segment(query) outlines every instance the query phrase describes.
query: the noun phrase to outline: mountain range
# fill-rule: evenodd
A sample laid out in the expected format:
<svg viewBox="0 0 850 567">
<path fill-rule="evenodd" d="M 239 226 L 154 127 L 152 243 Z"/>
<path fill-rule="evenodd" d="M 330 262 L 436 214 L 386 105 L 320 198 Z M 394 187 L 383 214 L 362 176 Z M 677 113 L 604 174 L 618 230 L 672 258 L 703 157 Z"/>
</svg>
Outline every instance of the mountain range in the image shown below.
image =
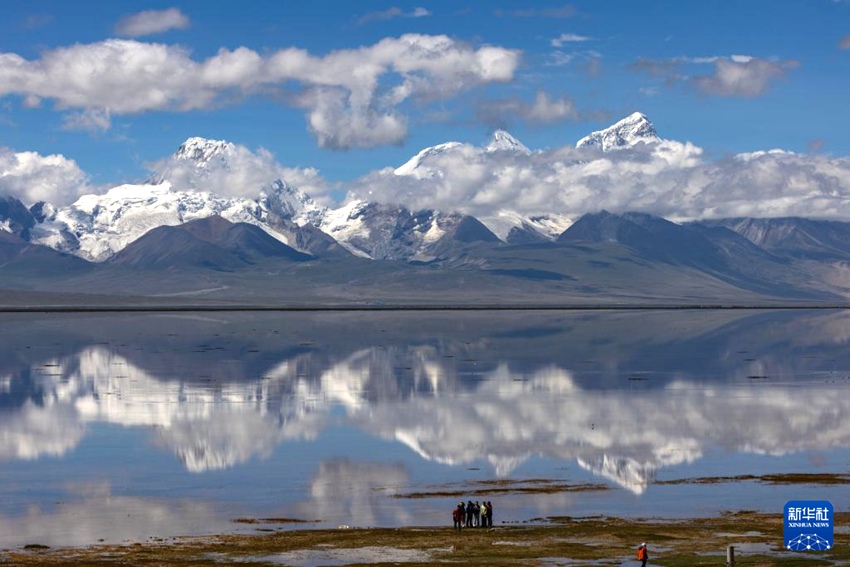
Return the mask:
<svg viewBox="0 0 850 567">
<path fill-rule="evenodd" d="M 846 275 L 850 258 L 850 223 L 799 218 L 735 218 L 676 223 L 646 213 L 597 211 L 574 219 L 557 212 L 529 217 L 508 209 L 481 219 L 457 211 L 413 210 L 393 204 L 353 199 L 338 209 L 326 208 L 281 178 L 257 187 L 257 198 L 226 196 L 208 190 L 211 174 L 229 169 L 237 147 L 227 142 L 190 137 L 146 183 L 117 186 L 100 195 L 86 195 L 63 208 L 41 202 L 28 207 L 13 197 L 0 197 L 0 288 L 10 293 L 80 293 L 114 297 L 156 297 L 158 301 L 276 305 L 317 304 L 469 304 L 494 305 L 775 303 L 798 302 L 841 303 L 850 292 Z M 441 156 L 450 152 L 528 156 L 534 153 L 509 133 L 500 129 L 483 148 L 468 148 L 454 141 L 424 149 L 391 173 L 399 178 L 425 179 L 443 175 Z M 609 152 L 662 142 L 647 116 L 636 112 L 608 128 L 587 135 L 575 145 L 584 151 Z"/>
</svg>

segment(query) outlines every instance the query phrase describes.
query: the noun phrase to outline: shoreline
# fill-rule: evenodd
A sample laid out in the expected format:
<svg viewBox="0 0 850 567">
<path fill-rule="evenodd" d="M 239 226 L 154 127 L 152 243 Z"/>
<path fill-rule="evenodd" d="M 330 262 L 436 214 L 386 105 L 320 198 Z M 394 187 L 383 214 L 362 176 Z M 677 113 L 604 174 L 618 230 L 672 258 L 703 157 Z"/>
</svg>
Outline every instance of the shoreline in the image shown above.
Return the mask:
<svg viewBox="0 0 850 567">
<path fill-rule="evenodd" d="M 410 312 L 445 311 L 449 312 L 514 311 L 629 311 L 748 310 L 759 311 L 782 310 L 850 310 L 850 304 L 781 304 L 639 304 L 479 304 L 312 304 L 290 305 L 226 304 L 215 305 L 203 304 L 152 304 L 125 304 L 121 305 L 95 304 L 68 305 L 64 304 L 20 305 L 0 304 L 0 313 L 125 313 L 148 312 Z"/>
<path fill-rule="evenodd" d="M 783 513 L 768 514 L 742 510 L 707 518 L 673 519 L 653 518 L 640 520 L 606 517 L 549 517 L 522 524 L 498 524 L 492 528 L 465 528 L 457 532 L 450 526 L 389 528 L 287 529 L 274 519 L 251 521 L 263 526 L 263 531 L 253 534 L 181 537 L 118 545 L 100 545 L 78 548 L 50 548 L 33 544 L 14 550 L 0 550 L 0 560 L 5 565 L 189 565 L 247 563 L 254 565 L 330 565 L 339 566 L 377 564 L 422 566 L 445 562 L 473 565 L 636 565 L 636 548 L 642 542 L 648 542 L 651 564 L 673 566 L 724 565 L 728 546 L 734 546 L 738 565 L 790 565 L 818 560 L 820 565 L 846 565 L 850 560 L 850 548 L 840 544 L 824 552 L 796 552 L 785 550 L 782 543 Z M 850 523 L 850 513 L 838 513 L 834 516 L 837 535 L 847 533 L 840 528 Z"/>
</svg>

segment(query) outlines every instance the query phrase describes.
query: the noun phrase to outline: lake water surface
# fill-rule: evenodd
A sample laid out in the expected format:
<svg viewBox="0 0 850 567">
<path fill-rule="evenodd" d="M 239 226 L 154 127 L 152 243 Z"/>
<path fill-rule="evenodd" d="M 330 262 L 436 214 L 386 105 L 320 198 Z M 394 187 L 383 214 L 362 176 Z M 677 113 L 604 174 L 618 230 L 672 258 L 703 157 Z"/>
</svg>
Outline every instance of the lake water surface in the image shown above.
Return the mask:
<svg viewBox="0 0 850 567">
<path fill-rule="evenodd" d="M 450 510 L 460 500 L 492 500 L 496 523 L 537 521 L 548 516 L 683 517 L 750 509 L 781 514 L 786 500 L 830 500 L 838 511 L 846 511 L 848 484 L 781 484 L 727 477 L 798 473 L 848 473 L 850 458 L 850 312 L 818 310 L 655 310 L 651 311 L 372 312 L 265 313 L 2 314 L 0 329 L 0 548 L 36 543 L 54 546 L 139 541 L 158 537 L 304 527 L 450 525 Z M 307 524 L 282 523 L 281 519 L 307 520 Z"/>
</svg>

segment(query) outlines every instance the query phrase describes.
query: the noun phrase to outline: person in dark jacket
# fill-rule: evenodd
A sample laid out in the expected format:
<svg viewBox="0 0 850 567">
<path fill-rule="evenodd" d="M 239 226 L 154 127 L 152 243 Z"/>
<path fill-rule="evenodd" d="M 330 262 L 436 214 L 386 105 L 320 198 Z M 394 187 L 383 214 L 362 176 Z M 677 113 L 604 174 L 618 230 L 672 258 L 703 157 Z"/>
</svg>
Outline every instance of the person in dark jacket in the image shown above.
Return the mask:
<svg viewBox="0 0 850 567">
<path fill-rule="evenodd" d="M 493 527 L 493 509 L 491 501 L 486 501 L 485 505 L 487 510 L 487 522 L 489 527 Z"/>
<path fill-rule="evenodd" d="M 470 499 L 466 505 L 466 527 L 473 527 L 473 510 L 474 504 Z"/>
</svg>

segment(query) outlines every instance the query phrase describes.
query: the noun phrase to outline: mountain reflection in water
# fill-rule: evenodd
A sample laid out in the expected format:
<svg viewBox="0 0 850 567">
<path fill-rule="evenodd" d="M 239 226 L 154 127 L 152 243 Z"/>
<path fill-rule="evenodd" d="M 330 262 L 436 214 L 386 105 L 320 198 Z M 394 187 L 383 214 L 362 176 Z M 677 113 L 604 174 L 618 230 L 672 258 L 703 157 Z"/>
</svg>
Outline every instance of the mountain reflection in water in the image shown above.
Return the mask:
<svg viewBox="0 0 850 567">
<path fill-rule="evenodd" d="M 783 456 L 782 471 L 837 469 L 826 456 L 850 449 L 850 313 L 839 311 L 725 311 L 325 313 L 256 313 L 6 316 L 0 335 L 0 477 L 6 481 L 0 531 L 38 508 L 33 525 L 49 516 L 59 526 L 78 502 L 53 510 L 53 491 L 83 499 L 88 494 L 113 494 L 117 482 L 132 493 L 119 495 L 137 510 L 153 504 L 168 507 L 177 533 L 198 531 L 199 518 L 174 510 L 203 510 L 237 499 L 246 513 L 263 513 L 251 508 L 252 483 L 263 487 L 276 478 L 285 478 L 275 512 L 327 522 L 400 525 L 441 516 L 413 513 L 409 498 L 403 506 L 389 506 L 386 499 L 462 480 L 525 478 L 544 469 L 554 478 L 573 465 L 573 480 L 604 481 L 642 496 L 660 474 L 670 478 L 699 475 L 702 468 L 726 476 L 751 472 L 734 463 L 743 455 Z M 226 474 L 246 481 L 223 496 L 212 490 L 212 474 Z M 203 486 L 175 504 L 168 496 L 183 486 Z M 410 472 L 426 464 L 439 474 L 423 479 Z M 87 531 L 59 541 L 87 543 Z M 110 523 L 114 539 L 133 538 Z M 544 507 L 549 514 L 563 499 L 550 499 Z M 138 460 L 121 465 L 121 454 L 135 455 Z M 116 512 L 100 511 L 101 521 Z M 180 458 L 177 470 L 168 456 Z"/>
</svg>

